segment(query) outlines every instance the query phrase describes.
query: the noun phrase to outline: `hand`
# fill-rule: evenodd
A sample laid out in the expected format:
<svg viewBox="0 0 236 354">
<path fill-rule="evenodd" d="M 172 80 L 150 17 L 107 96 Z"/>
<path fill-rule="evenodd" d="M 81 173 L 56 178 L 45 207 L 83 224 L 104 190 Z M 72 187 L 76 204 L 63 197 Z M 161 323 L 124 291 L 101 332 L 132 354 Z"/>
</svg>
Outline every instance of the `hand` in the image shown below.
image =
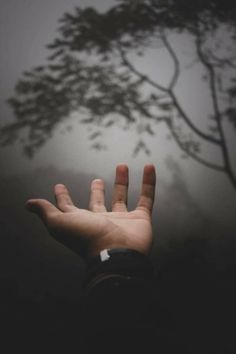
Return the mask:
<svg viewBox="0 0 236 354">
<path fill-rule="evenodd" d="M 151 214 L 154 200 L 156 179 L 154 165 L 146 165 L 144 168 L 141 192 L 137 206 L 133 211 L 128 212 L 127 207 L 128 179 L 128 167 L 125 165 L 118 165 L 116 169 L 116 174 L 112 200 L 112 211 L 108 212 L 104 204 L 104 182 L 100 179 L 93 180 L 91 184 L 91 190 L 89 206 L 88 210 L 78 208 L 73 203 L 67 188 L 61 184 L 55 185 L 55 195 L 57 207 L 48 201 L 43 199 L 34 199 L 28 200 L 26 205 L 29 210 L 37 214 L 45 224 L 48 230 L 54 238 L 81 255 L 85 244 L 87 256 L 92 256 L 97 255 L 102 249 L 123 248 L 129 248 L 140 252 L 146 254 L 150 252 L 152 244 L 152 237 Z"/>
</svg>

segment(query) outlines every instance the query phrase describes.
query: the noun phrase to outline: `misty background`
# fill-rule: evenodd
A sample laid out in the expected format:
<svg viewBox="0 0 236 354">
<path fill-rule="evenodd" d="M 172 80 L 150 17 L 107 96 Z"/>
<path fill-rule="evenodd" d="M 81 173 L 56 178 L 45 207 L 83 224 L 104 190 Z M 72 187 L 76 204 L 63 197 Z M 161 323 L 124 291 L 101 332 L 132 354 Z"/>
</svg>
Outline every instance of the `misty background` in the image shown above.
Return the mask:
<svg viewBox="0 0 236 354">
<path fill-rule="evenodd" d="M 211 170 L 189 158 L 184 160 L 174 141 L 168 139 L 168 130 L 165 126 L 155 128 L 155 135 L 144 138 L 151 153 L 147 155 L 142 151 L 134 157 L 133 151 L 139 136 L 136 128 L 122 130 L 118 125 L 103 131 L 102 139 L 107 149 L 99 151 L 91 148 L 91 141 L 87 138 L 90 132 L 86 126 L 78 122 L 75 116 L 60 124 L 55 130 L 51 139 L 39 148 L 31 160 L 23 154 L 21 145 L 17 143 L 0 148 L 0 174 L 0 224 L 1 228 L 0 251 L 0 273 L 3 298 L 2 307 L 8 306 L 9 297 L 20 297 L 26 307 L 31 303 L 52 303 L 54 298 L 62 298 L 73 302 L 80 296 L 85 264 L 78 256 L 52 239 L 36 216 L 28 213 L 24 206 L 26 199 L 35 197 L 46 198 L 53 202 L 53 186 L 57 183 L 64 183 L 70 189 L 73 201 L 83 208 L 87 207 L 89 195 L 90 181 L 94 178 L 104 178 L 106 185 L 106 198 L 108 208 L 110 199 L 116 163 L 124 162 L 130 166 L 129 208 L 134 207 L 140 190 L 143 165 L 147 163 L 154 163 L 157 169 L 157 182 L 156 201 L 153 213 L 154 245 L 151 256 L 157 271 L 159 284 L 163 286 L 163 295 L 176 311 L 176 316 L 183 316 L 178 304 L 186 304 L 186 297 L 176 290 L 176 285 L 181 286 L 187 282 L 192 290 L 191 296 L 195 297 L 197 287 L 204 283 L 207 302 L 202 301 L 209 310 L 208 316 L 212 333 L 217 329 L 212 327 L 212 320 L 216 304 L 213 297 L 216 290 L 225 307 L 235 286 L 234 279 L 235 271 L 236 191 L 223 173 Z M 6 100 L 13 95 L 15 85 L 24 71 L 45 63 L 48 53 L 46 44 L 51 43 L 57 34 L 58 21 L 65 12 L 73 12 L 75 6 L 93 6 L 104 12 L 116 2 L 108 0 L 89 1 L 55 0 L 44 1 L 34 0 L 9 0 L 0 2 L 0 69 L 1 73 L 0 86 L 0 107 L 1 125 L 14 121 L 14 115 Z M 200 68 L 196 67 L 185 71 L 177 90 L 187 111 L 193 112 L 200 125 L 202 116 L 211 109 L 211 100 L 204 90 L 199 75 Z M 176 46 L 186 62 L 191 61 L 191 43 L 188 38 L 177 36 Z M 157 74 L 154 54 L 150 53 L 140 65 L 147 68 L 153 77 Z M 171 69 L 164 53 L 159 62 L 163 65 L 159 73 L 165 79 Z M 228 322 L 233 309 L 223 307 L 218 312 L 223 321 Z M 230 128 L 227 132 L 231 146 L 235 147 L 235 137 Z M 206 151 L 210 159 L 220 160 L 217 151 Z M 235 153 L 231 156 L 235 164 Z M 196 274 L 195 278 L 191 279 L 192 274 Z M 219 333 L 224 329 L 218 327 Z M 229 338 L 231 333 L 227 331 Z"/>
</svg>

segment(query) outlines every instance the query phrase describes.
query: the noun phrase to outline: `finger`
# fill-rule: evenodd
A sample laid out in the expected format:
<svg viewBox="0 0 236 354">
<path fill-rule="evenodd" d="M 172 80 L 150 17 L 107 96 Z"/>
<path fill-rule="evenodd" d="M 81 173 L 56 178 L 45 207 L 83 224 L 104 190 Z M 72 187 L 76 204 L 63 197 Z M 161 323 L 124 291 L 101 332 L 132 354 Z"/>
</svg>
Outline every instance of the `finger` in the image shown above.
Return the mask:
<svg viewBox="0 0 236 354">
<path fill-rule="evenodd" d="M 96 179 L 92 181 L 91 186 L 90 197 L 89 206 L 89 210 L 93 211 L 94 212 L 106 212 L 105 201 L 105 189 L 103 180 L 99 179 Z"/>
<path fill-rule="evenodd" d="M 57 184 L 56 186 L 55 184 L 54 190 L 57 206 L 60 210 L 64 212 L 69 211 L 75 207 L 73 203 L 68 190 L 65 185 L 61 184 Z"/>
<path fill-rule="evenodd" d="M 156 178 L 155 167 L 152 165 L 145 165 L 143 173 L 143 179 L 142 183 L 141 194 L 136 209 L 140 209 L 145 211 L 151 214 L 154 202 L 155 192 Z"/>
<path fill-rule="evenodd" d="M 112 211 L 122 212 L 123 211 L 127 211 L 128 188 L 129 177 L 128 174 L 128 166 L 124 164 L 121 164 L 116 167 L 116 173 L 115 182 L 113 190 L 112 203 Z"/>
<path fill-rule="evenodd" d="M 31 199 L 26 202 L 26 207 L 29 211 L 34 213 L 37 214 L 47 227 L 50 223 L 50 219 L 57 214 L 61 213 L 60 212 L 55 206 L 48 201 L 43 199 Z"/>
</svg>

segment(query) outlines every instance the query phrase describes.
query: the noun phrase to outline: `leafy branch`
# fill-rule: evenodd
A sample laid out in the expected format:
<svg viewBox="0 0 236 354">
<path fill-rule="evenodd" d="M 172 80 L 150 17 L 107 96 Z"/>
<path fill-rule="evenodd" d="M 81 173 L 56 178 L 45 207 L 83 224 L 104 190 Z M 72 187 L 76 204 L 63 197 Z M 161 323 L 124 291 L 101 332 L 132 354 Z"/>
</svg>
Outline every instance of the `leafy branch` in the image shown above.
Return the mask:
<svg viewBox="0 0 236 354">
<path fill-rule="evenodd" d="M 47 65 L 34 68 L 26 72 L 16 85 L 15 94 L 8 102 L 15 113 L 15 121 L 0 127 L 0 144 L 5 145 L 21 140 L 25 153 L 30 156 L 51 137 L 59 123 L 66 121 L 76 111 L 82 123 L 94 126 L 95 130 L 89 137 L 94 148 L 103 149 L 104 145 L 99 142 L 101 130 L 115 125 L 122 116 L 128 126 L 136 125 L 138 133 L 155 134 L 152 128 L 154 123 L 165 123 L 178 147 L 188 156 L 206 167 L 223 172 L 227 175 L 232 184 L 236 189 L 236 179 L 231 160 L 231 153 L 224 129 L 225 123 L 236 127 L 236 110 L 235 106 L 236 88 L 236 78 L 232 75 L 229 82 L 223 87 L 222 82 L 222 73 L 235 67 L 235 57 L 229 54 L 220 55 L 209 47 L 208 41 L 215 37 L 221 25 L 226 28 L 234 46 L 236 37 L 236 13 L 227 1 L 213 0 L 206 0 L 205 2 L 185 3 L 181 0 L 168 1 L 156 0 L 135 1 L 120 0 L 103 14 L 92 7 L 76 8 L 74 13 L 66 13 L 60 21 L 59 34 L 48 47 L 50 52 Z M 207 116 L 206 121 L 210 118 L 214 125 L 204 129 L 200 128 L 198 123 L 185 109 L 175 91 L 181 75 L 181 63 L 171 39 L 171 33 L 188 34 L 194 39 L 196 54 L 194 62 L 201 63 L 205 73 L 205 83 L 208 87 L 213 108 L 211 117 Z M 130 55 L 144 56 L 147 48 L 157 47 L 157 43 L 161 44 L 161 48 L 167 53 L 173 64 L 173 70 L 169 82 L 165 85 L 150 75 L 139 70 L 134 61 L 130 59 Z M 212 161 L 207 161 L 200 148 L 203 143 L 218 149 L 222 153 L 223 162 L 222 166 Z M 141 138 L 134 149 L 135 155 L 141 150 L 147 153 L 151 152 Z M 176 120 L 183 122 L 182 129 L 177 129 Z M 224 106 L 220 101 L 224 95 Z M 100 126 L 99 133 L 95 131 Z M 192 134 L 186 134 L 187 130 Z"/>
</svg>

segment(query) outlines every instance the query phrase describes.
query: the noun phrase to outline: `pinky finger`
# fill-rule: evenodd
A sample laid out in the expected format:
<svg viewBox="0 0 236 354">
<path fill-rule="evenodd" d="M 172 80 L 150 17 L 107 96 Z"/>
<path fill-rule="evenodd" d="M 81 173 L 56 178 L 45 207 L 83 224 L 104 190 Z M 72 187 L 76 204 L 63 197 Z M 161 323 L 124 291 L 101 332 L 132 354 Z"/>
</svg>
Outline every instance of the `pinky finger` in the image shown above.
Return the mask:
<svg viewBox="0 0 236 354">
<path fill-rule="evenodd" d="M 145 165 L 143 173 L 143 179 L 142 183 L 141 194 L 136 209 L 140 209 L 144 210 L 148 213 L 151 214 L 154 202 L 155 193 L 156 179 L 156 174 L 154 165 Z"/>
</svg>

